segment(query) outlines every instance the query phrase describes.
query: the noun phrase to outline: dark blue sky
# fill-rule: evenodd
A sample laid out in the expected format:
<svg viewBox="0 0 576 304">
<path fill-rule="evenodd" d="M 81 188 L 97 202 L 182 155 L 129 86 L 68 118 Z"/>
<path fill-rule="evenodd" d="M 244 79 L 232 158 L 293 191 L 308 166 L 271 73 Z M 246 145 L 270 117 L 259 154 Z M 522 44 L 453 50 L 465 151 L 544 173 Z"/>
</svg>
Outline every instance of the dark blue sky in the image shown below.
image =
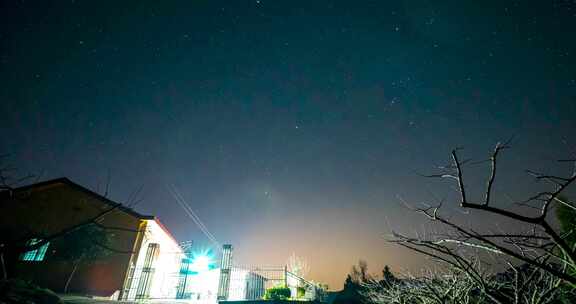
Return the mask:
<svg viewBox="0 0 576 304">
<path fill-rule="evenodd" d="M 407 230 L 420 228 L 420 221 L 398 206 L 398 196 L 417 202 L 452 191 L 415 175 L 447 161 L 450 148 L 462 145 L 468 155 L 482 160 L 496 142 L 516 135 L 513 148 L 503 159 L 508 165 L 497 191 L 500 197 L 524 198 L 531 181 L 520 177 L 524 168 L 546 168 L 552 160 L 575 152 L 576 110 L 576 4 L 570 1 L 330 1 L 3 1 L 0 5 L 0 110 L 1 152 L 12 154 L 11 162 L 23 172 L 43 172 L 43 179 L 63 176 L 100 191 L 110 171 L 113 200 L 126 201 L 131 192 L 144 184 L 138 211 L 158 215 L 180 240 L 207 242 L 193 223 L 185 217 L 165 187 L 175 184 L 219 241 L 234 243 L 239 261 L 247 263 L 283 264 L 292 251 L 309 259 L 313 279 L 326 281 L 336 289 L 351 265 L 364 257 L 376 272 L 385 263 L 397 269 L 418 265 L 419 260 L 383 242 L 382 236 L 390 227 Z"/>
</svg>

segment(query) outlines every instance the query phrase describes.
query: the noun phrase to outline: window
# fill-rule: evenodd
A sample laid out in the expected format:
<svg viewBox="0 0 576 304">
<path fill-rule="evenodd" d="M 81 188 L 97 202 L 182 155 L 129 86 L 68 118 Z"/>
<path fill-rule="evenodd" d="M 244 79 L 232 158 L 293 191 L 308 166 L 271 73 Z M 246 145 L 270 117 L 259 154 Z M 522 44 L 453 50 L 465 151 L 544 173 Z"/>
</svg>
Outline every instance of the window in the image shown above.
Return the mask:
<svg viewBox="0 0 576 304">
<path fill-rule="evenodd" d="M 20 260 L 23 261 L 43 261 L 45 257 L 45 255 L 49 245 L 49 242 L 47 242 L 40 247 L 36 249 L 28 251 L 22 254 L 21 253 Z M 31 246 L 36 244 L 40 242 L 42 240 L 34 238 L 32 239 L 31 239 L 27 242 L 27 246 Z"/>
</svg>

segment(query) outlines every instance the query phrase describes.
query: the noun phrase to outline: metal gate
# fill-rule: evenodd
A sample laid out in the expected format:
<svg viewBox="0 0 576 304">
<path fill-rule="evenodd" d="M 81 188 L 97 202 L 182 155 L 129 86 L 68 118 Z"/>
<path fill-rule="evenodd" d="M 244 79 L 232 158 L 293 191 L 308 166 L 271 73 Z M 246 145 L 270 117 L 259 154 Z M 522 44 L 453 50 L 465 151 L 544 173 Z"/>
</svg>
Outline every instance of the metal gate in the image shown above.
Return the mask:
<svg viewBox="0 0 576 304">
<path fill-rule="evenodd" d="M 282 286 L 286 284 L 286 271 L 285 267 L 271 266 L 258 266 L 250 265 L 248 266 L 232 266 L 230 270 L 229 284 L 227 300 L 251 300 L 262 299 L 267 289 L 277 286 Z"/>
</svg>

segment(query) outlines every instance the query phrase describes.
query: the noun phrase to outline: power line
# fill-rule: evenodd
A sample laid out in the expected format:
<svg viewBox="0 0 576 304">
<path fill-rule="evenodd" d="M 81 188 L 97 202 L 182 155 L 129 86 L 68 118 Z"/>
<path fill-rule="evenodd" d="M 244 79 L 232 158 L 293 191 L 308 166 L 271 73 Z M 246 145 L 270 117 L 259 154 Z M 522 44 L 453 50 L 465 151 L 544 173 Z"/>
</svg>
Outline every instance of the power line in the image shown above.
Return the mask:
<svg viewBox="0 0 576 304">
<path fill-rule="evenodd" d="M 191 218 L 197 226 L 209 240 L 220 248 L 220 244 L 214 236 L 208 229 L 204 224 L 199 217 L 189 205 L 179 192 L 174 185 L 170 184 L 167 188 L 173 197 L 180 206 L 185 211 L 189 218 Z"/>
<path fill-rule="evenodd" d="M 210 240 L 218 244 L 220 244 L 219 243 L 213 235 L 204 224 L 199 217 L 194 211 L 187 203 L 179 192 L 174 188 L 174 193 L 179 199 L 180 204 L 184 209 L 188 211 L 189 217 L 190 215 L 197 225 L 205 234 Z"/>
<path fill-rule="evenodd" d="M 217 243 L 217 241 L 213 235 L 209 232 L 206 226 L 205 226 L 197 215 L 187 203 L 173 185 L 172 185 L 170 189 L 171 193 L 176 200 L 179 205 L 183 208 L 186 213 L 195 223 L 198 227 L 205 235 L 210 241 Z"/>
</svg>

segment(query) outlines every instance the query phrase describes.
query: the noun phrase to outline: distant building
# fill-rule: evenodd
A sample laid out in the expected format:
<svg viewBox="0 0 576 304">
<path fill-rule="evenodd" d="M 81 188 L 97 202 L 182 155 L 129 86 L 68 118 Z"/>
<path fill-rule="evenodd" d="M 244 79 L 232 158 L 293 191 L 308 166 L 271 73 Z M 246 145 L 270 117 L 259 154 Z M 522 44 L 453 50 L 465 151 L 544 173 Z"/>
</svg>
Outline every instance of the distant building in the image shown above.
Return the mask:
<svg viewBox="0 0 576 304">
<path fill-rule="evenodd" d="M 154 298 L 176 298 L 180 266 L 184 253 L 174 238 L 156 217 L 140 214 L 65 178 L 61 178 L 18 188 L 9 196 L 4 192 L 0 199 L 0 243 L 9 242 L 26 238 L 29 245 L 39 241 L 44 236 L 50 235 L 87 221 L 107 210 L 113 210 L 98 220 L 101 225 L 112 228 L 105 230 L 111 234 L 109 247 L 115 251 L 97 260 L 81 264 L 70 283 L 69 292 L 109 297 L 128 300 Z M 55 244 L 48 243 L 37 249 L 4 257 L 9 272 L 13 275 L 27 279 L 58 292 L 63 290 L 66 281 L 72 269 L 72 263 L 58 257 L 60 248 Z"/>
</svg>

